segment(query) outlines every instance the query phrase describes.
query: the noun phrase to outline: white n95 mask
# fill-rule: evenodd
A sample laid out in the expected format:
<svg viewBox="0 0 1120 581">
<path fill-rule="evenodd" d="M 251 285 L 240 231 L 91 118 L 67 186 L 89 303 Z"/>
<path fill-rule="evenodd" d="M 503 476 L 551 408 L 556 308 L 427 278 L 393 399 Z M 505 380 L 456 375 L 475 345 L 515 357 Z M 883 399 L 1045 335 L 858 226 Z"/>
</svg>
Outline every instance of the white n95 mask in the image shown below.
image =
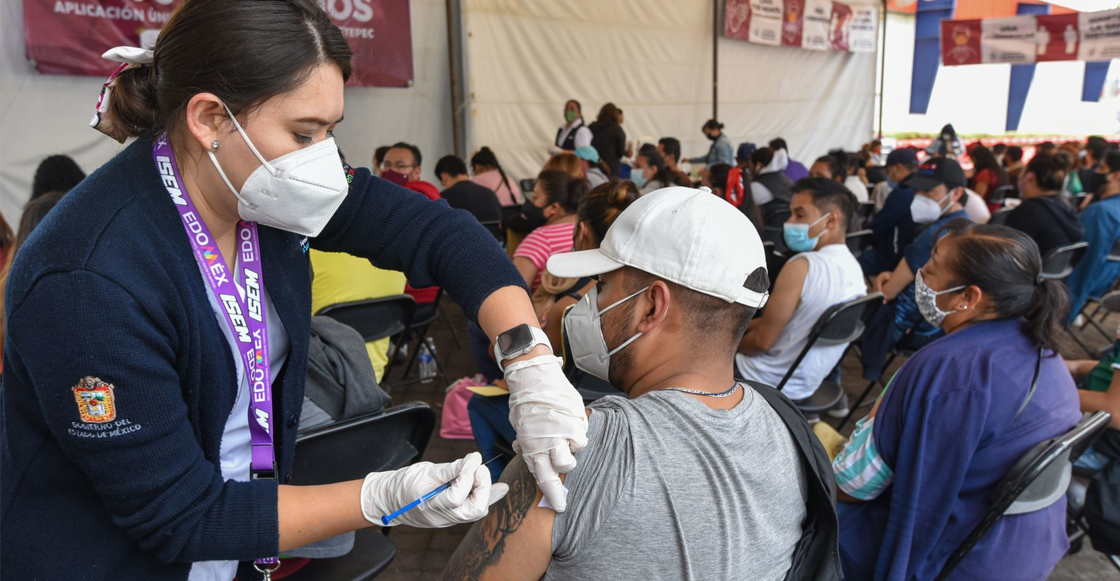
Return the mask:
<svg viewBox="0 0 1120 581">
<path fill-rule="evenodd" d="M 912 220 L 917 224 L 926 224 L 936 222 L 948 207 L 941 207 L 945 199 L 950 200 L 949 205 L 951 205 L 951 193 L 947 194 L 943 201 L 939 202 L 922 195 L 915 193 L 910 208 Z"/>
<path fill-rule="evenodd" d="M 622 350 L 644 334 L 638 332 L 613 350 L 608 350 L 602 330 L 601 319 L 603 314 L 645 292 L 649 286 L 626 297 L 599 311 L 598 308 L 597 287 L 593 286 L 586 296 L 568 311 L 563 321 L 576 367 L 608 383 L 610 357 Z"/>
<path fill-rule="evenodd" d="M 320 234 L 346 197 L 349 187 L 338 150 L 332 137 L 270 161 L 265 160 L 252 143 L 232 113 L 225 107 L 236 129 L 262 165 L 252 172 L 239 191 L 231 184 L 212 151 L 207 153 L 222 179 L 237 198 L 239 216 L 244 220 L 314 238 Z"/>
</svg>

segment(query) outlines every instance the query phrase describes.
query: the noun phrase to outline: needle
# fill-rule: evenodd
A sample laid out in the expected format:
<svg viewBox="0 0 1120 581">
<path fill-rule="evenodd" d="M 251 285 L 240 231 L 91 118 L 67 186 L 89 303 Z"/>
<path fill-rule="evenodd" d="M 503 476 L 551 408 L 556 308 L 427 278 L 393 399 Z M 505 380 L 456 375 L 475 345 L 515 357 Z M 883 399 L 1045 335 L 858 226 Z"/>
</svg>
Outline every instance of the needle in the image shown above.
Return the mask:
<svg viewBox="0 0 1120 581">
<path fill-rule="evenodd" d="M 389 515 L 382 516 L 381 518 L 383 525 L 388 526 L 393 519 L 431 499 L 449 488 L 454 481 L 453 480 L 443 484 L 414 501 Z M 501 456 L 496 456 L 479 467 L 481 468 L 486 466 Z"/>
</svg>

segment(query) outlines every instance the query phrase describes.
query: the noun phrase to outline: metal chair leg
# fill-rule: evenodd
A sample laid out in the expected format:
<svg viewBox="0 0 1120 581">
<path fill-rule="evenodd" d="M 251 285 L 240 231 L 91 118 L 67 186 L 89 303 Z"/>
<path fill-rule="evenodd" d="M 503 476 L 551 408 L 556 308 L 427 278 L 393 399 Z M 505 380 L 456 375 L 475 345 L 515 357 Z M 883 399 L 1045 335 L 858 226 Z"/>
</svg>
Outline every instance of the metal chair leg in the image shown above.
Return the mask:
<svg viewBox="0 0 1120 581">
<path fill-rule="evenodd" d="M 862 405 L 867 396 L 878 382 L 879 381 L 872 380 L 862 392 L 854 404 L 850 406 L 849 412 L 840 423 L 837 427 L 837 431 L 842 430 L 856 412 Z"/>
</svg>

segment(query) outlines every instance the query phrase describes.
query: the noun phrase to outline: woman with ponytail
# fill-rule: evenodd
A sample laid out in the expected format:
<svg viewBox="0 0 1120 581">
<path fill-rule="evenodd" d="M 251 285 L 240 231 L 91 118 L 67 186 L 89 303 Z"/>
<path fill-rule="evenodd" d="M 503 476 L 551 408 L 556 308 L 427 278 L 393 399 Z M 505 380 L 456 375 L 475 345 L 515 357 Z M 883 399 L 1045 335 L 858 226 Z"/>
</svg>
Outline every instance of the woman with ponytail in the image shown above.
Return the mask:
<svg viewBox="0 0 1120 581">
<path fill-rule="evenodd" d="M 308 249 L 349 253 L 384 269 L 401 270 L 418 286 L 439 285 L 497 342 L 514 403 L 511 415 L 520 447 L 551 503 L 561 511 L 567 506 L 556 468 L 568 471 L 587 440 L 583 403 L 566 378 L 538 324 L 522 278 L 493 238 L 470 214 L 428 201 L 404 188 L 344 165 L 332 135 L 344 115 L 344 86 L 351 73 L 351 50 L 345 37 L 316 0 L 192 0 L 178 4 L 150 50 L 119 46 L 104 54 L 117 67 L 96 100 L 93 127 L 119 141 L 132 140 L 119 154 L 68 192 L 17 254 L 7 281 L 3 385 L 0 391 L 1 569 L 11 579 L 138 579 L 226 581 L 261 577 L 237 563 L 248 560 L 267 580 L 285 551 L 361 528 L 390 525 L 444 527 L 477 520 L 505 493 L 505 484 L 493 484 L 477 453 L 447 464 L 418 463 L 398 470 L 366 473 L 358 453 L 353 466 L 338 466 L 349 480 L 312 486 L 290 483 L 307 373 L 312 303 Z M 420 509 L 382 520 L 445 482 L 451 486 Z M 323 474 L 297 474 L 297 481 L 316 481 Z"/>
<path fill-rule="evenodd" d="M 1076 389 L 1058 351 L 1062 343 L 1061 321 L 1069 302 L 1062 283 L 1041 277 L 1042 262 L 1035 242 L 1018 230 L 955 220 L 945 226 L 947 234 L 937 242 L 930 260 L 916 273 L 916 299 L 923 316 L 947 334 L 919 350 L 899 369 L 870 415 L 858 423 L 851 440 L 834 462 L 840 501 L 841 555 L 845 576 L 855 579 L 934 579 L 951 554 L 988 512 L 993 489 L 1020 457 L 1038 443 L 1070 430 L 1080 419 Z M 1065 496 L 1043 509 L 1002 518 L 959 564 L 950 579 L 1044 579 L 1068 548 L 1065 526 Z"/>
<path fill-rule="evenodd" d="M 525 201 L 522 193 L 516 181 L 508 177 L 502 168 L 495 154 L 487 147 L 483 147 L 471 157 L 472 172 L 474 176 L 471 181 L 493 190 L 501 205 L 505 207 L 521 205 Z"/>
</svg>

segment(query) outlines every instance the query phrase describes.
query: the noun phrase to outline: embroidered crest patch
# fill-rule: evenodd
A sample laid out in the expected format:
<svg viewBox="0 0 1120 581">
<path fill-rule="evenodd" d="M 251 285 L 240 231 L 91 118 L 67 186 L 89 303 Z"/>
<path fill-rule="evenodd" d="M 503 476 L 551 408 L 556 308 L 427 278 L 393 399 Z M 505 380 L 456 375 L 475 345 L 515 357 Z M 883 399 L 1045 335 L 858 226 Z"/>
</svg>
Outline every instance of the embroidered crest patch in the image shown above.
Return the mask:
<svg viewBox="0 0 1120 581">
<path fill-rule="evenodd" d="M 95 377 L 88 376 L 81 379 L 77 385 L 72 388 L 82 421 L 88 423 L 104 423 L 113 421 L 116 417 L 116 413 L 113 386 Z"/>
</svg>

